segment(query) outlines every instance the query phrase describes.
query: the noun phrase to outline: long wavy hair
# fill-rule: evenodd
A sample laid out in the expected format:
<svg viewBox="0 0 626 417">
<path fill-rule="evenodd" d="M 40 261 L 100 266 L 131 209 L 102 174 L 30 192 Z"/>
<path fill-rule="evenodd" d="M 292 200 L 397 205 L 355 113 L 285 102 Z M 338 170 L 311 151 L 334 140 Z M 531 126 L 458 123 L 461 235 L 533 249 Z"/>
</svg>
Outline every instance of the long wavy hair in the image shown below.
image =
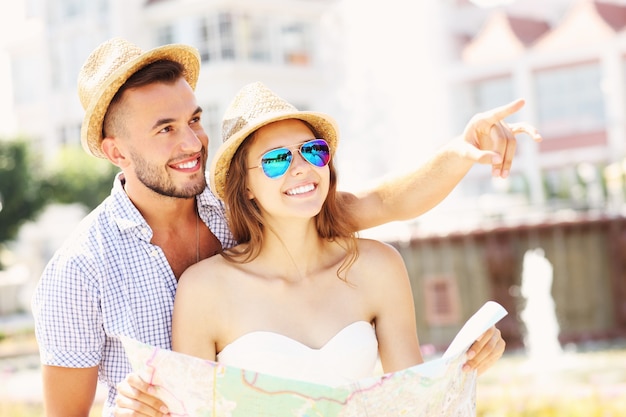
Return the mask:
<svg viewBox="0 0 626 417">
<path fill-rule="evenodd" d="M 222 255 L 233 262 L 245 263 L 255 259 L 260 252 L 263 242 L 263 233 L 266 225 L 255 200 L 248 198 L 248 167 L 246 163 L 249 149 L 255 138 L 256 130 L 245 139 L 235 153 L 231 161 L 224 192 L 227 217 L 230 229 L 234 237 L 240 244 L 247 243 L 243 248 L 239 247 L 225 250 Z M 321 238 L 339 243 L 346 250 L 346 256 L 337 271 L 337 276 L 345 281 L 345 273 L 354 263 L 358 257 L 358 251 L 354 224 L 347 208 L 341 199 L 337 199 L 337 175 L 332 157 L 329 163 L 330 178 L 328 193 L 320 211 L 315 217 L 315 224 L 318 234 Z M 308 123 L 304 122 L 314 134 L 315 130 Z"/>
</svg>

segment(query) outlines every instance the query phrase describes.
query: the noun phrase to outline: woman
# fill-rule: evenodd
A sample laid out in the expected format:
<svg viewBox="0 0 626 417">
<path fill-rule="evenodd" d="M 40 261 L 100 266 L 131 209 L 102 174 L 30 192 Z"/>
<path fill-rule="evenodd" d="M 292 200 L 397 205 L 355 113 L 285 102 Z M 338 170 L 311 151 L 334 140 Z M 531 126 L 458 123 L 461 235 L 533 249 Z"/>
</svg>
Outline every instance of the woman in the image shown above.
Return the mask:
<svg viewBox="0 0 626 417">
<path fill-rule="evenodd" d="M 213 160 L 210 181 L 213 192 L 225 201 L 231 230 L 240 245 L 190 267 L 180 278 L 176 295 L 173 320 L 173 349 L 187 354 L 273 375 L 329 385 L 338 385 L 372 375 L 379 354 L 384 373 L 400 370 L 422 362 L 416 328 L 414 306 L 408 275 L 401 256 L 393 247 L 378 241 L 355 238 L 348 213 L 334 198 L 337 180 L 333 159 L 338 139 L 336 123 L 325 114 L 299 111 L 258 82 L 242 88 L 227 111 L 223 128 L 225 140 Z M 490 363 L 502 354 L 503 342 L 501 347 L 488 346 L 478 351 Z"/>
</svg>

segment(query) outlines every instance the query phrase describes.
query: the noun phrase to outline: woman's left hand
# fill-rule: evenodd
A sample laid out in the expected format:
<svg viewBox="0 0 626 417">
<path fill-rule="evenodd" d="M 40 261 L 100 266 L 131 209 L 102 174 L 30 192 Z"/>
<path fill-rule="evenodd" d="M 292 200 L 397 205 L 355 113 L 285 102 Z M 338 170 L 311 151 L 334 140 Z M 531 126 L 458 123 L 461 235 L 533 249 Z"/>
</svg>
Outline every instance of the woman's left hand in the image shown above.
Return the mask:
<svg viewBox="0 0 626 417">
<path fill-rule="evenodd" d="M 468 371 L 477 370 L 479 375 L 492 366 L 504 353 L 506 343 L 502 337 L 500 331 L 494 325 L 475 341 L 467 352 L 467 360 L 463 367 L 463 371 Z"/>
</svg>

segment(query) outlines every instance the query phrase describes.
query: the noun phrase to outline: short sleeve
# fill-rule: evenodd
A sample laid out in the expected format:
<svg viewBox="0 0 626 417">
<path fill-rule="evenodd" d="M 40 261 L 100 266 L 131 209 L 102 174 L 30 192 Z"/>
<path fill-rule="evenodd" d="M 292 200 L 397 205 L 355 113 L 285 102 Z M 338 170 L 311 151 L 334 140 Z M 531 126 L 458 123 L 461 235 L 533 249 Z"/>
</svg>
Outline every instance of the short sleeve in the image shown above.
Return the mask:
<svg viewBox="0 0 626 417">
<path fill-rule="evenodd" d="M 97 366 L 101 359 L 105 336 L 102 323 L 102 316 L 98 303 L 97 289 L 96 280 L 88 280 L 89 269 L 82 258 L 67 256 L 67 252 L 61 254 L 57 253 L 46 267 L 34 293 L 32 303 L 32 310 L 35 321 L 35 328 L 42 364 L 75 368 L 83 368 Z"/>
</svg>

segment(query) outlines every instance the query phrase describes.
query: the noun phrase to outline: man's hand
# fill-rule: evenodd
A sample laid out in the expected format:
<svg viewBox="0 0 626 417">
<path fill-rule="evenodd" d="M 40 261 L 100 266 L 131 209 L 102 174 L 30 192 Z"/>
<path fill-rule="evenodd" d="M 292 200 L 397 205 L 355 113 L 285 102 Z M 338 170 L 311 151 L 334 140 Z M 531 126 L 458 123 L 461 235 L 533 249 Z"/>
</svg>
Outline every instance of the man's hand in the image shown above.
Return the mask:
<svg viewBox="0 0 626 417">
<path fill-rule="evenodd" d="M 156 397 L 154 386 L 146 382 L 136 374 L 130 372 L 124 380 L 117 385 L 118 394 L 116 398 L 116 405 L 114 411 L 114 416 L 119 417 L 139 416 L 148 417 L 161 417 L 170 416 L 169 411 L 165 405 L 160 399 Z"/>
<path fill-rule="evenodd" d="M 501 332 L 494 326 L 492 326 L 475 341 L 468 351 L 467 356 L 468 360 L 463 367 L 463 371 L 468 371 L 477 370 L 478 374 L 479 375 L 492 366 L 504 353 L 506 343 L 501 336 Z"/>
<path fill-rule="evenodd" d="M 537 143 L 543 139 L 534 127 L 526 123 L 506 124 L 504 119 L 523 108 L 524 100 L 520 99 L 506 105 L 475 115 L 467 125 L 463 133 L 452 140 L 424 164 L 409 173 L 395 177 L 357 195 L 349 193 L 339 193 L 339 197 L 352 215 L 356 231 L 378 226 L 393 221 L 400 221 L 416 218 L 436 206 L 454 189 L 475 163 L 491 164 L 493 177 L 508 177 L 517 144 L 515 135 L 522 133 L 530 135 Z"/>
<path fill-rule="evenodd" d="M 526 123 L 517 123 L 507 124 L 504 119 L 520 110 L 526 102 L 522 98 L 505 105 L 474 115 L 464 130 L 462 137 L 465 147 L 461 152 L 465 157 L 475 162 L 492 165 L 492 176 L 505 178 L 509 175 L 517 144 L 515 135 L 525 133 L 538 143 L 543 139 L 536 128 Z"/>
</svg>

